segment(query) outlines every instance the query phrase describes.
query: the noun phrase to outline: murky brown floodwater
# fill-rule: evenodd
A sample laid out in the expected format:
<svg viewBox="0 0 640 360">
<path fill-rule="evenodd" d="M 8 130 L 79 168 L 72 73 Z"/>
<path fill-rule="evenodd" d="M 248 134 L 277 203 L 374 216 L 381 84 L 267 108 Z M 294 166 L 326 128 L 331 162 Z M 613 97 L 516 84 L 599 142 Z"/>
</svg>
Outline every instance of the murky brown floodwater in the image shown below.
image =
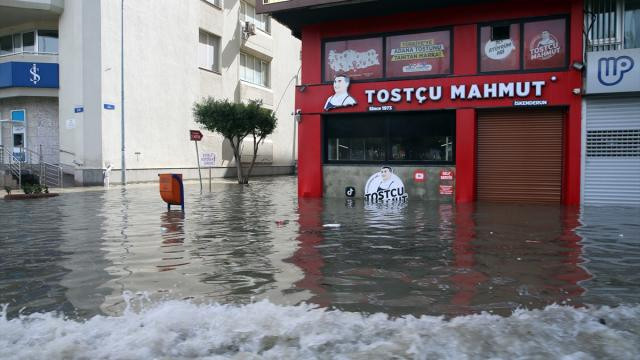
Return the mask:
<svg viewBox="0 0 640 360">
<path fill-rule="evenodd" d="M 605 207 L 568 208 L 559 206 L 537 206 L 480 204 L 457 206 L 449 204 L 412 201 L 402 206 L 366 206 L 360 199 L 350 203 L 342 199 L 297 200 L 295 177 L 282 177 L 256 180 L 247 188 L 232 184 L 216 184 L 212 192 L 199 193 L 199 185 L 187 185 L 186 213 L 167 212 L 154 185 L 119 190 L 67 193 L 57 198 L 34 201 L 0 201 L 0 304 L 9 303 L 8 317 L 23 313 L 61 311 L 70 316 L 84 318 L 97 314 L 120 314 L 124 307 L 123 292 L 142 293 L 153 301 L 173 299 L 242 304 L 266 298 L 277 304 L 293 305 L 305 302 L 343 310 L 369 313 L 384 312 L 391 315 L 420 314 L 455 316 L 487 311 L 507 315 L 517 308 L 540 308 L 553 303 L 575 305 L 614 305 L 640 303 L 640 208 Z"/>
</svg>

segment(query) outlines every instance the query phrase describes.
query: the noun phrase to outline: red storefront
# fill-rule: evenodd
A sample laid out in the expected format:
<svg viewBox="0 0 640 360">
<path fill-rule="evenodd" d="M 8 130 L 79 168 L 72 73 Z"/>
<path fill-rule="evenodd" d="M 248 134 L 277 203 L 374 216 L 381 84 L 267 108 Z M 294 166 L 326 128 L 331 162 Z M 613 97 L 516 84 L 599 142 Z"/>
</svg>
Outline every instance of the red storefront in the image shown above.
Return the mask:
<svg viewBox="0 0 640 360">
<path fill-rule="evenodd" d="M 378 1 L 376 5 L 338 1 L 292 0 L 258 6 L 294 30 L 302 39 L 302 78 L 296 92 L 296 108 L 298 124 L 298 192 L 300 197 L 351 196 L 373 200 L 396 199 L 398 195 L 421 199 L 449 199 L 457 202 L 492 201 L 579 204 L 580 195 L 580 161 L 582 73 L 574 63 L 582 64 L 583 1 L 493 2 L 435 2 L 426 1 L 420 6 L 407 2 Z M 385 190 L 384 183 L 393 183 L 394 179 L 403 184 L 401 189 Z M 391 6 L 389 11 L 380 11 L 382 5 Z"/>
</svg>

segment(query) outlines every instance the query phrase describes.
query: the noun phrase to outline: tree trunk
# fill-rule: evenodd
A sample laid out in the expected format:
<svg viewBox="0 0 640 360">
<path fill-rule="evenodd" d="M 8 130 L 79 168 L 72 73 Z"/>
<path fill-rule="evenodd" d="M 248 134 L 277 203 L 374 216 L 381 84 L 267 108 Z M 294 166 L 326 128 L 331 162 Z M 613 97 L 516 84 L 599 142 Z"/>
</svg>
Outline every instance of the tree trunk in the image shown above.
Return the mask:
<svg viewBox="0 0 640 360">
<path fill-rule="evenodd" d="M 237 174 L 238 183 L 241 184 L 245 184 L 243 173 L 242 162 L 241 164 L 240 144 L 240 140 L 238 139 L 237 143 L 232 140 L 234 139 L 230 139 L 230 142 L 233 150 L 234 156 L 236 162 Z"/>
<path fill-rule="evenodd" d="M 248 183 L 248 180 L 254 167 L 255 161 L 257 157 L 258 147 L 261 140 L 262 142 L 262 138 L 256 142 L 256 138 L 254 134 L 253 139 L 253 155 L 251 163 L 245 177 L 245 183 Z"/>
</svg>

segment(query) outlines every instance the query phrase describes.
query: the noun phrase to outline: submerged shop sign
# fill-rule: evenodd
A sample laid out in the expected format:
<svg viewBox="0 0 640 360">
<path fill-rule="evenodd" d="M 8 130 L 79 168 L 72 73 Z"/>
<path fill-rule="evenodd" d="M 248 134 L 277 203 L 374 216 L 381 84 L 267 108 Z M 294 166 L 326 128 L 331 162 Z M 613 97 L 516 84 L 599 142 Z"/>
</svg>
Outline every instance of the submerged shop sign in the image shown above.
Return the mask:
<svg viewBox="0 0 640 360">
<path fill-rule="evenodd" d="M 416 101 L 421 104 L 427 101 L 440 101 L 444 95 L 452 100 L 498 99 L 501 98 L 526 98 L 532 95 L 538 97 L 542 96 L 543 87 L 546 85 L 546 81 L 528 81 L 526 82 L 507 82 L 478 84 L 464 85 L 452 85 L 448 88 L 440 86 L 417 87 L 396 88 L 389 90 L 385 89 L 377 90 L 364 90 L 367 97 L 367 101 L 370 105 L 376 101 L 381 104 L 390 102 L 394 103 L 405 102 L 410 103 Z"/>
<path fill-rule="evenodd" d="M 387 166 L 383 166 L 380 171 L 372 175 L 367 181 L 365 185 L 364 195 L 366 202 L 384 202 L 391 201 L 402 202 L 406 201 L 408 197 L 403 182 L 397 175 L 393 174 L 392 168 Z"/>
</svg>

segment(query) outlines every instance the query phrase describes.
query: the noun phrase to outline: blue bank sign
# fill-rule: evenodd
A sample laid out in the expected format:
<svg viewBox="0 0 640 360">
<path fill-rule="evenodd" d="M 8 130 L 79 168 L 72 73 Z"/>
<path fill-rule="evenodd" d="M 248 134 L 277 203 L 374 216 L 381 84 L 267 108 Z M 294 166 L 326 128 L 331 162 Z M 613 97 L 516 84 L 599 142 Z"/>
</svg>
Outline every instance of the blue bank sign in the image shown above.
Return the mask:
<svg viewBox="0 0 640 360">
<path fill-rule="evenodd" d="M 608 51 L 587 53 L 587 74 L 586 93 L 590 94 L 605 93 L 633 92 L 640 91 L 640 49 L 628 49 L 624 50 Z"/>
<path fill-rule="evenodd" d="M 59 65 L 55 63 L 12 62 L 0 63 L 0 88 L 20 87 L 41 88 L 59 88 Z"/>
</svg>

